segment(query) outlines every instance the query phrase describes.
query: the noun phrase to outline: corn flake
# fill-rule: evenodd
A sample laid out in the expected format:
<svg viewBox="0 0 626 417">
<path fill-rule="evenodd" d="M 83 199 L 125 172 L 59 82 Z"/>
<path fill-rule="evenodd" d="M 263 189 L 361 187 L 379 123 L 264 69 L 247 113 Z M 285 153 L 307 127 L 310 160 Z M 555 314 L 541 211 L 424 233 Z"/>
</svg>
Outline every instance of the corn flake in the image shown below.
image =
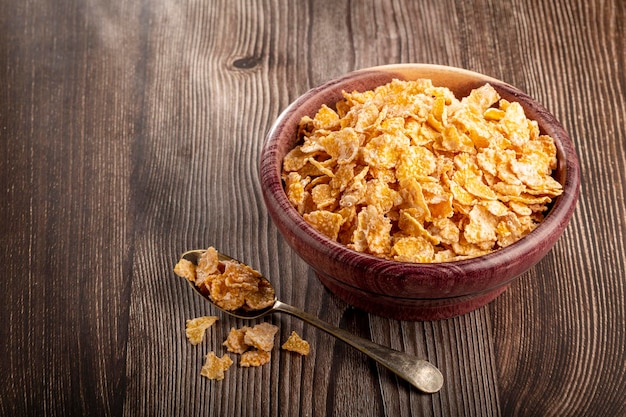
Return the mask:
<svg viewBox="0 0 626 417">
<path fill-rule="evenodd" d="M 390 232 L 392 227 L 391 221 L 384 214 L 379 212 L 375 206 L 370 205 L 363 208 L 357 216 L 357 228 L 353 234 L 354 248 L 358 251 L 376 254 L 383 254 L 389 251 L 391 240 Z"/>
<path fill-rule="evenodd" d="M 261 366 L 269 362 L 271 358 L 271 352 L 269 351 L 255 349 L 244 352 L 241 356 L 239 364 L 242 367 L 256 367 Z"/>
<path fill-rule="evenodd" d="M 393 259 L 404 262 L 430 262 L 433 258 L 435 253 L 433 245 L 426 239 L 418 236 L 419 237 L 403 237 L 398 239 L 392 247 L 392 251 Z"/>
<path fill-rule="evenodd" d="M 274 343 L 274 337 L 278 330 L 278 327 L 269 323 L 265 322 L 252 327 L 245 332 L 244 339 L 245 343 L 260 350 L 268 351 L 272 350 Z"/>
<path fill-rule="evenodd" d="M 281 348 L 284 350 L 295 352 L 301 355 L 308 355 L 310 351 L 310 346 L 308 342 L 304 340 L 293 330 L 288 339 L 282 344 Z"/>
<path fill-rule="evenodd" d="M 209 352 L 206 356 L 205 362 L 201 370 L 201 375 L 206 377 L 212 380 L 223 380 L 225 375 L 224 373 L 233 363 L 232 359 L 227 355 L 223 355 L 221 358 L 216 356 L 214 352 Z"/>
<path fill-rule="evenodd" d="M 190 281 L 195 283 L 196 273 L 196 265 L 189 261 L 185 259 L 181 259 L 175 266 L 174 271 L 178 276 L 188 279 Z"/>
<path fill-rule="evenodd" d="M 229 352 L 232 352 L 238 354 L 242 354 L 250 348 L 250 345 L 245 342 L 245 336 L 246 332 L 250 329 L 247 325 L 239 329 L 231 328 L 229 333 L 226 339 L 223 344 Z"/>
<path fill-rule="evenodd" d="M 330 238 L 336 241 L 341 226 L 343 223 L 344 219 L 341 214 L 332 212 L 325 210 L 317 210 L 303 215 L 304 219 L 316 229 Z"/>
<path fill-rule="evenodd" d="M 194 345 L 201 343 L 204 337 L 205 331 L 215 323 L 219 318 L 215 316 L 203 316 L 197 318 L 191 319 L 186 321 L 186 335 L 190 343 Z"/>
</svg>

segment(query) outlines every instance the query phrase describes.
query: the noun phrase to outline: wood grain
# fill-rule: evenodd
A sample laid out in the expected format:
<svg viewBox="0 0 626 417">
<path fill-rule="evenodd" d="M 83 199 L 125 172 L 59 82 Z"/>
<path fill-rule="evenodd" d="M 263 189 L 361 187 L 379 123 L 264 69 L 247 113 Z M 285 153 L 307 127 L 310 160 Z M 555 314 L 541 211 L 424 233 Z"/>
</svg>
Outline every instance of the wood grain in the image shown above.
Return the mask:
<svg viewBox="0 0 626 417">
<path fill-rule="evenodd" d="M 125 0 L 111 4 L 102 0 L 7 0 L 0 3 L 0 255 L 3 267 L 0 295 L 0 374 L 6 378 L 0 389 L 0 415 L 203 415 L 272 416 L 276 415 L 485 416 L 626 415 L 626 266 L 626 206 L 624 195 L 626 180 L 626 7 L 621 0 L 593 1 L 361 1 L 216 0 L 212 1 Z M 364 314 L 331 295 L 281 238 L 266 213 L 258 184 L 257 161 L 264 136 L 282 109 L 305 90 L 353 69 L 397 62 L 422 62 L 458 66 L 492 75 L 521 88 L 550 108 L 571 135 L 579 154 L 583 180 L 579 204 L 572 222 L 552 252 L 492 304 L 464 316 L 437 322 L 400 322 Z M 269 365 L 256 369 L 231 368 L 222 382 L 209 381 L 198 374 L 207 351 L 222 353 L 227 330 L 245 323 L 222 315 L 201 346 L 191 346 L 184 337 L 185 319 L 217 312 L 200 300 L 171 270 L 181 251 L 210 245 L 246 261 L 271 278 L 281 299 L 375 342 L 428 358 L 442 370 L 446 382 L 439 394 L 423 395 L 354 350 L 291 317 L 278 315 L 266 319 L 280 326 L 280 343 L 295 329 L 310 342 L 314 351 L 304 358 L 276 350 Z"/>
</svg>

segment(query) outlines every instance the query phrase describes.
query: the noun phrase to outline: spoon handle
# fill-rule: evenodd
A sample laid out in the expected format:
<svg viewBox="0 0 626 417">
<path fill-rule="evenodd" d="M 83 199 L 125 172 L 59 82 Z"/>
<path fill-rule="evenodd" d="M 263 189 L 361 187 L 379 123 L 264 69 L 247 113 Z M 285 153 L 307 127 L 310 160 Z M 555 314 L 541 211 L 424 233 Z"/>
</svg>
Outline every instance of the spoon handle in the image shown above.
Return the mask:
<svg viewBox="0 0 626 417">
<path fill-rule="evenodd" d="M 440 390 L 443 384 L 443 376 L 437 368 L 429 362 L 401 352 L 382 346 L 371 341 L 352 334 L 347 331 L 327 323 L 312 315 L 287 304 L 277 301 L 273 310 L 283 312 L 296 317 L 334 336 L 365 354 L 410 383 L 418 389 L 426 393 L 434 393 Z"/>
</svg>

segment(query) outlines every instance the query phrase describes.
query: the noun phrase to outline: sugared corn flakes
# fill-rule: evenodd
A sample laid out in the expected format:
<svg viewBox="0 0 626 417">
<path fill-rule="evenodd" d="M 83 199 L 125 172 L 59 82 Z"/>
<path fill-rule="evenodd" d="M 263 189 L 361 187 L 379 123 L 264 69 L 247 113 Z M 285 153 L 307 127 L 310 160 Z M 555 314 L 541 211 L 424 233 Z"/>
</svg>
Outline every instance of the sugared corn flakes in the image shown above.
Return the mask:
<svg viewBox="0 0 626 417">
<path fill-rule="evenodd" d="M 246 326 L 239 329 L 231 328 L 229 334 L 227 338 L 223 344 L 229 352 L 232 352 L 237 354 L 241 354 L 250 348 L 250 345 L 246 343 L 244 339 L 246 333 L 250 328 Z"/>
<path fill-rule="evenodd" d="M 258 310 L 272 305 L 275 298 L 274 288 L 262 276 L 259 272 L 246 265 L 233 260 L 220 260 L 217 252 L 213 247 L 209 247 L 198 260 L 197 266 L 185 259 L 181 259 L 173 269 L 176 274 L 193 282 L 202 291 L 208 294 L 214 303 L 223 309 L 232 311 L 241 308 L 252 310 Z"/>
<path fill-rule="evenodd" d="M 197 318 L 191 319 L 186 321 L 186 335 L 190 343 L 194 345 L 201 343 L 204 337 L 205 331 L 215 323 L 219 318 L 215 316 L 203 316 Z"/>
<path fill-rule="evenodd" d="M 282 349 L 295 352 L 301 355 L 308 355 L 310 351 L 310 346 L 308 342 L 304 340 L 293 330 L 288 339 L 281 345 Z"/>
<path fill-rule="evenodd" d="M 299 144 L 284 157 L 282 174 L 288 199 L 308 223 L 325 235 L 355 250 L 394 260 L 413 262 L 444 262 L 479 256 L 509 245 L 533 230 L 541 220 L 552 199 L 562 193 L 562 185 L 550 177 L 557 164 L 555 143 L 551 137 L 541 134 L 535 121 L 527 119 L 520 104 L 502 99 L 492 85 L 486 84 L 460 100 L 447 88 L 433 86 L 430 80 L 421 79 L 414 81 L 396 80 L 370 91 L 345 93 L 334 109 L 324 105 L 313 118 L 303 116 L 299 128 Z"/>
<path fill-rule="evenodd" d="M 271 357 L 270 353 L 274 346 L 274 337 L 278 330 L 277 326 L 265 322 L 251 327 L 245 326 L 239 329 L 231 328 L 228 336 L 226 340 L 223 344 L 229 352 L 237 353 L 241 355 L 240 362 L 241 367 L 261 366 L 269 361 Z"/>
<path fill-rule="evenodd" d="M 267 322 L 263 322 L 254 326 L 253 328 L 246 330 L 244 337 L 244 342 L 250 346 L 252 346 L 260 350 L 267 351 L 271 351 L 274 345 L 274 337 L 278 330 L 278 327 Z"/>
<path fill-rule="evenodd" d="M 212 380 L 224 380 L 224 373 L 233 363 L 232 359 L 227 355 L 223 355 L 222 358 L 217 357 L 214 352 L 209 352 L 206 356 L 206 360 L 201 370 L 201 375 L 206 377 Z"/>
<path fill-rule="evenodd" d="M 247 351 L 242 354 L 239 363 L 240 367 L 256 367 L 261 366 L 269 362 L 271 358 L 271 352 L 257 349 Z"/>
<path fill-rule="evenodd" d="M 188 279 L 190 281 L 195 283 L 196 270 L 196 266 L 191 262 L 185 259 L 181 259 L 175 266 L 174 271 L 178 276 Z"/>
</svg>

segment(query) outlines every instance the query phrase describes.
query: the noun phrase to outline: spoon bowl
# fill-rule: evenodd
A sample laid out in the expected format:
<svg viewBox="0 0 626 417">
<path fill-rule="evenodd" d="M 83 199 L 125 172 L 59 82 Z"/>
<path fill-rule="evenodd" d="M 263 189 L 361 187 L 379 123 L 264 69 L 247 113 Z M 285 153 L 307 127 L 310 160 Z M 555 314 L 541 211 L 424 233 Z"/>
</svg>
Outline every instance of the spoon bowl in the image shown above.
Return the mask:
<svg viewBox="0 0 626 417">
<path fill-rule="evenodd" d="M 194 282 L 185 279 L 195 291 L 206 300 L 225 313 L 241 319 L 256 319 L 274 312 L 283 312 L 300 319 L 322 330 L 355 348 L 407 381 L 416 388 L 425 393 L 437 393 L 443 385 L 443 376 L 439 370 L 429 362 L 410 355 L 378 344 L 350 333 L 343 329 L 331 325 L 308 313 L 280 301 L 275 296 L 273 304 L 261 309 L 240 308 L 232 311 L 224 309 L 215 304 L 209 295 L 199 289 Z M 182 254 L 181 258 L 196 265 L 205 250 L 191 250 Z M 218 252 L 218 260 L 223 261 L 240 261 Z M 266 281 L 267 285 L 271 286 L 269 281 L 261 275 L 260 279 Z"/>
<path fill-rule="evenodd" d="M 206 293 L 193 283 L 187 280 L 190 285 L 195 291 L 221 311 L 238 318 L 245 319 L 254 319 L 262 317 L 274 311 L 278 302 L 275 296 L 274 298 L 274 303 L 271 305 L 261 309 L 252 309 L 244 307 L 234 310 L 227 310 L 214 303 L 209 294 Z M 203 250 L 191 250 L 181 254 L 181 259 L 185 259 L 197 266 L 200 257 L 205 251 Z M 223 253 L 218 252 L 218 259 L 221 261 L 230 261 L 241 262 Z M 265 277 L 261 276 L 260 279 L 266 282 L 269 287 L 271 284 Z"/>
</svg>

